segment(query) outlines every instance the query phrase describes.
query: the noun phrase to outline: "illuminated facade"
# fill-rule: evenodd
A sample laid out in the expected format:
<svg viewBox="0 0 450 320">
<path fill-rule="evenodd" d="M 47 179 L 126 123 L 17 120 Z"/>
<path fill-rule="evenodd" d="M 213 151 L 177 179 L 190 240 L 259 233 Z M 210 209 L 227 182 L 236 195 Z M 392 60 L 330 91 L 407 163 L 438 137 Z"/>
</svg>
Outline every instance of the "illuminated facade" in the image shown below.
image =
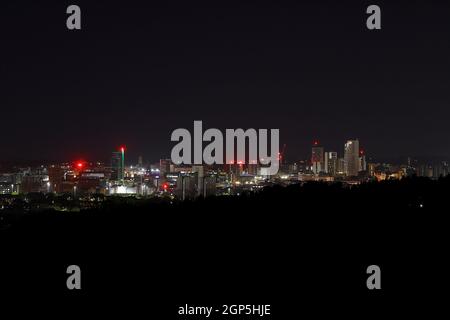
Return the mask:
<svg viewBox="0 0 450 320">
<path fill-rule="evenodd" d="M 125 168 L 124 167 L 124 149 L 123 147 L 119 150 L 121 151 L 113 152 L 112 155 L 111 162 L 111 166 L 112 170 L 111 179 L 123 183 L 124 179 Z"/>
<path fill-rule="evenodd" d="M 348 140 L 345 144 L 344 150 L 345 170 L 345 174 L 348 176 L 357 176 L 360 169 L 359 146 L 359 140 L 357 139 L 355 140 Z"/>
<path fill-rule="evenodd" d="M 325 172 L 326 171 L 324 163 L 324 148 L 320 146 L 318 142 L 316 140 L 313 145 L 312 150 L 312 154 L 311 159 L 312 169 L 313 173 L 317 175 L 321 172 Z"/>
<path fill-rule="evenodd" d="M 338 161 L 337 152 L 326 152 L 325 155 L 325 167 L 326 173 L 327 173 L 332 176 L 336 175 L 337 171 L 338 172 L 337 168 L 338 164 Z"/>
</svg>

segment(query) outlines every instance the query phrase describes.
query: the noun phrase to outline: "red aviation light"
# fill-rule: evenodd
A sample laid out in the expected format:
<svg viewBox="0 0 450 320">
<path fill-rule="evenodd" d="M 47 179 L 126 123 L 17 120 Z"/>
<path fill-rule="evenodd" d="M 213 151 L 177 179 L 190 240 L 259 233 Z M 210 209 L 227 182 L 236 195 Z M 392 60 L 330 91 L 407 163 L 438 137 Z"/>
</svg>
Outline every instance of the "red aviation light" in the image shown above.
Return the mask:
<svg viewBox="0 0 450 320">
<path fill-rule="evenodd" d="M 84 165 L 85 167 L 85 162 L 81 160 L 75 162 L 75 167 L 79 170 L 83 169 Z"/>
</svg>

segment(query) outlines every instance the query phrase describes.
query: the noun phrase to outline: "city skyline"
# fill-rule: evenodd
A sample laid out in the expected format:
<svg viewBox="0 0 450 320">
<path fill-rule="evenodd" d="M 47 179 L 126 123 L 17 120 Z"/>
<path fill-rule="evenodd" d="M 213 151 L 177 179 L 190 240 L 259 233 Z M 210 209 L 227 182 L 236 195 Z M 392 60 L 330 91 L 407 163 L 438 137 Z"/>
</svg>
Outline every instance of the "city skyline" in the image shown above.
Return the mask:
<svg viewBox="0 0 450 320">
<path fill-rule="evenodd" d="M 292 151 L 290 146 L 280 141 L 280 146 L 279 153 L 283 153 L 283 162 L 288 163 L 294 163 L 299 161 L 310 160 L 313 152 L 311 149 L 317 147 L 322 149 L 322 157 L 327 156 L 327 153 L 334 153 L 340 157 L 345 157 L 345 152 L 346 142 L 353 140 L 359 141 L 361 139 L 352 137 L 345 140 L 336 148 L 317 139 L 312 140 L 300 153 L 296 150 Z M 2 165 L 14 166 L 21 165 L 31 165 L 67 163 L 88 162 L 92 163 L 99 162 L 110 162 L 110 149 L 104 154 L 96 157 L 85 151 L 74 152 L 70 157 L 55 159 L 47 159 L 43 158 L 39 159 L 33 156 L 22 159 L 10 159 L 0 158 L 0 170 Z M 382 156 L 372 153 L 365 143 L 356 148 L 373 161 L 398 164 L 403 163 L 410 159 L 425 163 L 430 163 L 450 160 L 450 157 L 439 155 L 430 155 L 426 156 L 422 155 L 406 154 L 395 154 Z M 122 148 L 126 148 L 127 155 L 126 164 L 136 164 L 143 161 L 146 165 L 159 162 L 160 159 L 165 159 L 170 158 L 170 146 L 166 153 L 160 154 L 150 153 L 144 150 L 130 150 L 126 144 L 119 144 L 112 148 L 120 155 Z M 146 154 L 152 154 L 148 157 L 144 156 Z M 172 141 L 172 146 L 176 144 Z M 324 166 L 325 162 L 320 165 Z M 204 146 L 208 144 L 204 142 Z"/>
<path fill-rule="evenodd" d="M 268 183 L 284 185 L 296 184 L 310 181 L 339 182 L 351 185 L 374 181 L 378 181 L 416 176 L 436 179 L 449 175 L 449 161 L 425 162 L 409 157 L 401 164 L 379 162 L 367 156 L 363 146 L 358 139 L 348 139 L 343 146 L 343 152 L 324 148 L 318 140 L 312 141 L 310 158 L 293 162 L 287 161 L 285 157 L 286 145 L 277 154 L 277 172 L 270 171 L 267 162 L 253 161 L 250 154 L 239 155 L 235 154 L 234 161 L 223 161 L 211 163 L 179 163 L 163 157 L 157 163 L 146 162 L 141 155 L 136 162 L 132 159 L 125 162 L 127 149 L 126 145 L 121 145 L 111 152 L 109 161 L 104 162 L 90 161 L 86 159 L 74 159 L 60 163 L 52 163 L 29 166 L 12 165 L 7 169 L 0 167 L 0 194 L 54 193 L 93 194 L 113 195 L 120 194 L 143 196 L 157 196 L 169 192 L 173 197 L 177 193 L 184 200 L 186 196 L 185 188 L 187 183 L 190 195 L 215 195 L 218 190 L 222 190 L 221 195 L 229 195 L 231 190 L 239 194 L 242 190 L 257 191 Z M 249 149 L 250 139 L 242 149 Z M 246 160 L 237 161 L 241 157 Z"/>
</svg>

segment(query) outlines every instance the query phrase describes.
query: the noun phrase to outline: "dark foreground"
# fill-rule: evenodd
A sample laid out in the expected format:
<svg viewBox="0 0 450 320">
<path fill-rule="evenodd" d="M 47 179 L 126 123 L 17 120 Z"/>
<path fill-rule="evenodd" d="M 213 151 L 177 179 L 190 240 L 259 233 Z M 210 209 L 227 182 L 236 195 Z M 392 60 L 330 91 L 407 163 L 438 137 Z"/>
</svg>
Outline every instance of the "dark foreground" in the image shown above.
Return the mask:
<svg viewBox="0 0 450 320">
<path fill-rule="evenodd" d="M 337 185 L 314 184 L 284 188 L 274 187 L 257 194 L 233 198 L 212 198 L 189 203 L 175 204 L 148 202 L 133 206 L 119 203 L 107 204 L 101 209 L 76 213 L 45 212 L 24 214 L 20 219 L 8 218 L 12 224 L 0 232 L 0 275 L 2 296 L 7 297 L 1 308 L 13 307 L 17 313 L 30 312 L 36 315 L 42 312 L 64 318 L 69 315 L 133 318 L 142 317 L 160 319 L 202 319 L 202 316 L 177 316 L 178 307 L 186 304 L 219 306 L 223 304 L 272 304 L 272 316 L 260 319 L 272 319 L 344 317 L 358 319 L 389 317 L 401 317 L 422 312 L 432 319 L 431 313 L 441 311 L 448 300 L 448 259 L 449 227 L 446 217 L 449 211 L 450 178 L 435 181 L 414 178 L 347 189 Z M 66 268 L 73 264 L 79 265 L 82 271 L 82 290 L 72 292 L 66 288 Z M 382 290 L 368 290 L 366 286 L 366 268 L 373 263 L 381 268 Z M 227 316 L 231 319 L 256 319 L 261 317 Z M 222 319 L 217 314 L 210 319 Z"/>
</svg>

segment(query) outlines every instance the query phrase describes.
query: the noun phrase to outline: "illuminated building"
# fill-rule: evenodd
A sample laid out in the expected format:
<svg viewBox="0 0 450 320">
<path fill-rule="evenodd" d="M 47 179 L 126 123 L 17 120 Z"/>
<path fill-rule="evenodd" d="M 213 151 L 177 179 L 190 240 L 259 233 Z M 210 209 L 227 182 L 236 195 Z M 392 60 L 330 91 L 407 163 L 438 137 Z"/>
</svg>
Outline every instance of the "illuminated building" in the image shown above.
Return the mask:
<svg viewBox="0 0 450 320">
<path fill-rule="evenodd" d="M 417 174 L 418 176 L 432 178 L 433 176 L 433 167 L 427 164 L 422 164 L 418 166 L 417 170 Z"/>
<path fill-rule="evenodd" d="M 337 164 L 338 159 L 337 156 L 337 152 L 326 152 L 325 155 L 325 172 L 332 176 L 334 176 L 337 172 L 337 168 L 338 162 Z"/>
<path fill-rule="evenodd" d="M 359 171 L 366 171 L 367 169 L 366 158 L 365 154 L 363 150 L 360 150 L 359 165 L 360 165 L 359 167 Z"/>
<path fill-rule="evenodd" d="M 10 174 L 6 173 L 2 174 L 0 174 L 0 194 L 11 194 L 15 192 L 15 185 L 16 187 L 15 179 L 15 175 L 11 173 Z"/>
<path fill-rule="evenodd" d="M 309 167 L 308 162 L 310 161 L 305 160 L 301 160 L 297 162 L 299 163 L 295 163 L 295 168 L 292 169 L 295 169 L 295 173 L 304 173 L 309 171 Z"/>
<path fill-rule="evenodd" d="M 192 168 L 192 173 L 195 173 L 197 177 L 197 196 L 199 196 L 203 194 L 204 175 L 204 167 L 201 165 L 193 165 Z"/>
<path fill-rule="evenodd" d="M 12 194 L 14 191 L 14 184 L 2 182 L 0 182 L 0 194 Z"/>
<path fill-rule="evenodd" d="M 356 140 L 348 140 L 345 144 L 344 152 L 345 168 L 345 174 L 348 176 L 357 176 L 360 168 L 359 149 L 359 140 L 355 139 Z"/>
<path fill-rule="evenodd" d="M 123 183 L 125 174 L 124 161 L 124 156 L 125 148 L 121 146 L 120 151 L 116 151 L 112 153 L 111 164 L 112 171 L 111 178 L 113 180 Z"/>
<path fill-rule="evenodd" d="M 375 175 L 375 172 L 376 168 L 381 164 L 375 163 L 370 163 L 367 165 L 369 176 L 371 176 L 371 177 Z"/>
<path fill-rule="evenodd" d="M 77 184 L 78 192 L 82 194 L 95 193 L 101 193 L 102 187 L 104 183 L 105 179 L 105 175 L 103 172 L 87 171 L 80 174 Z"/>
<path fill-rule="evenodd" d="M 45 193 L 50 192 L 50 187 L 48 173 L 47 169 L 42 166 L 38 168 L 30 169 L 26 170 L 21 177 L 21 183 L 19 187 L 20 189 L 20 193 L 31 193 L 40 192 Z"/>
<path fill-rule="evenodd" d="M 298 180 L 303 182 L 310 181 L 315 181 L 315 176 L 311 173 L 303 173 L 299 172 L 298 175 Z"/>
<path fill-rule="evenodd" d="M 319 143 L 320 142 L 316 141 L 313 143 L 311 160 L 312 168 L 313 173 L 317 175 L 321 172 L 325 172 L 324 157 L 324 151 L 323 147 L 319 146 Z"/>
<path fill-rule="evenodd" d="M 162 191 L 172 190 L 176 188 L 179 176 L 180 176 L 180 173 L 173 172 L 169 172 L 166 174 L 165 181 L 161 184 L 163 185 L 158 185 L 155 187 L 160 188 L 161 188 Z M 165 190 L 164 187 L 164 186 L 166 186 Z"/>
<path fill-rule="evenodd" d="M 137 188 L 136 186 L 132 186 L 116 185 L 117 186 L 112 186 L 109 190 L 109 194 L 112 195 L 133 195 L 137 194 Z"/>
<path fill-rule="evenodd" d="M 216 175 L 205 174 L 205 170 L 204 166 L 200 165 L 193 165 L 192 168 L 192 172 L 184 172 L 179 174 L 177 178 L 176 185 L 174 192 L 179 199 L 184 200 L 193 199 L 200 196 L 206 197 L 216 194 L 216 187 L 217 179 Z"/>
<path fill-rule="evenodd" d="M 336 174 L 343 175 L 345 174 L 345 159 L 341 157 L 337 159 L 337 170 Z"/>
</svg>

